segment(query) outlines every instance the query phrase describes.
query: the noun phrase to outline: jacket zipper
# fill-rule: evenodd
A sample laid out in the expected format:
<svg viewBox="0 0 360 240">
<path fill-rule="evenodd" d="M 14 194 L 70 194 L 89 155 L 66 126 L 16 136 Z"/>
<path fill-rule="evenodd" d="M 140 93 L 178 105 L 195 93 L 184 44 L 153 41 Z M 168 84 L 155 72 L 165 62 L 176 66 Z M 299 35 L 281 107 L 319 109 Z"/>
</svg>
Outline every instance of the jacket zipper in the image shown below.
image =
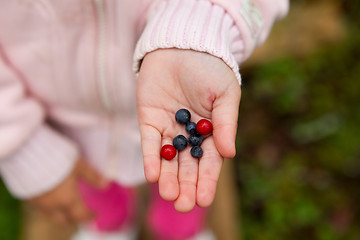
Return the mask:
<svg viewBox="0 0 360 240">
<path fill-rule="evenodd" d="M 97 52 L 97 75 L 98 83 L 100 90 L 100 95 L 101 101 L 104 107 L 111 113 L 111 108 L 110 101 L 106 87 L 106 81 L 107 77 L 106 70 L 106 63 L 107 41 L 108 35 L 105 14 L 105 8 L 103 0 L 94 0 L 95 5 L 97 14 L 98 33 Z"/>
<path fill-rule="evenodd" d="M 97 14 L 98 34 L 97 53 L 97 78 L 102 105 L 103 105 L 109 114 L 110 118 L 109 137 L 108 151 L 107 158 L 105 161 L 104 173 L 106 178 L 113 180 L 117 178 L 119 154 L 118 143 L 119 143 L 120 133 L 121 130 L 119 124 L 118 118 L 116 112 L 112 107 L 106 83 L 108 78 L 107 73 L 107 67 L 106 69 L 108 50 L 107 45 L 108 43 L 109 31 L 106 20 L 106 11 L 105 7 L 104 0 L 94 0 L 94 2 Z"/>
</svg>

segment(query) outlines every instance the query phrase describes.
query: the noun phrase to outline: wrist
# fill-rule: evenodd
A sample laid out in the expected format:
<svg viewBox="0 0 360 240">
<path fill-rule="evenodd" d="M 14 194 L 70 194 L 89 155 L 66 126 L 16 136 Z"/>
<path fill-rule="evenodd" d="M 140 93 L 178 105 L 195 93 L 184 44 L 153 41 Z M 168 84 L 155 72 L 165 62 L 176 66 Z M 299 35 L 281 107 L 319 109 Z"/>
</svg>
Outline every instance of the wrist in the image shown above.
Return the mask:
<svg viewBox="0 0 360 240">
<path fill-rule="evenodd" d="M 234 53 L 241 54 L 243 46 L 239 33 L 233 22 L 232 18 L 228 15 L 224 9 L 207 1 L 201 1 L 185 0 L 181 1 L 172 1 L 162 2 L 155 12 L 151 14 L 146 27 L 139 41 L 134 55 L 135 61 L 135 71 L 138 72 L 143 59 L 147 53 L 160 49 L 167 49 L 172 48 L 192 50 L 207 53 L 220 59 L 232 70 L 239 82 L 241 81 L 238 65 Z"/>
</svg>

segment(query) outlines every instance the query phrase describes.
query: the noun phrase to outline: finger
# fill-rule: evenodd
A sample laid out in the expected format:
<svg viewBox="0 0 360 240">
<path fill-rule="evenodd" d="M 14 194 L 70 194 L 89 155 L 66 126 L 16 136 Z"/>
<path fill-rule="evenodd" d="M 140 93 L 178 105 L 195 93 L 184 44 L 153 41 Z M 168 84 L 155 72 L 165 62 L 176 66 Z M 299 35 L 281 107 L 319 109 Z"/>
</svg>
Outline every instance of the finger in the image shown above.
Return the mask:
<svg viewBox="0 0 360 240">
<path fill-rule="evenodd" d="M 190 153 L 190 149 L 187 148 L 179 154 L 179 173 L 180 193 L 178 198 L 175 202 L 175 209 L 180 212 L 189 212 L 194 208 L 196 200 L 196 185 L 198 177 L 198 166 L 199 160 L 192 157 Z"/>
<path fill-rule="evenodd" d="M 216 147 L 222 156 L 226 158 L 232 158 L 236 155 L 235 142 L 237 128 L 238 114 L 241 94 L 240 87 L 235 81 L 232 87 L 231 85 L 226 92 L 222 95 L 218 97 L 214 103 L 212 112 L 213 134 L 214 138 Z"/>
<path fill-rule="evenodd" d="M 213 201 L 215 196 L 216 188 L 220 173 L 223 162 L 223 159 L 218 152 L 215 147 L 215 145 L 212 137 L 209 137 L 203 142 L 202 147 L 204 152 L 202 157 L 199 163 L 199 176 L 197 186 L 197 205 L 201 207 L 209 207 Z"/>
<path fill-rule="evenodd" d="M 69 219 L 65 214 L 63 211 L 58 210 L 51 212 L 49 215 L 50 217 L 56 224 L 64 226 L 62 225 L 65 225 L 70 224 L 70 220 Z"/>
<path fill-rule="evenodd" d="M 144 168 L 145 176 L 148 182 L 153 183 L 157 182 L 159 180 L 160 170 L 160 159 L 161 139 L 161 135 L 157 129 L 149 125 L 143 124 L 140 126 L 141 140 L 143 155 Z"/>
<path fill-rule="evenodd" d="M 107 187 L 109 182 L 108 180 L 107 180 L 100 174 L 91 166 L 83 160 L 79 160 L 76 167 L 75 171 L 77 172 L 78 176 L 85 180 L 88 184 L 96 188 L 103 189 Z"/>
<path fill-rule="evenodd" d="M 81 199 L 78 199 L 68 210 L 67 212 L 69 217 L 72 221 L 73 222 L 79 223 L 87 221 L 90 221 L 94 216 L 94 215 L 85 205 Z"/>
<path fill-rule="evenodd" d="M 178 154 L 177 154 L 174 159 L 173 159 L 169 161 L 162 158 L 161 163 L 161 167 L 159 181 L 159 193 L 161 197 L 165 200 L 169 201 L 173 201 L 178 197 L 179 193 L 178 171 Z M 172 144 L 171 138 L 163 138 L 162 145 L 168 144 Z"/>
</svg>

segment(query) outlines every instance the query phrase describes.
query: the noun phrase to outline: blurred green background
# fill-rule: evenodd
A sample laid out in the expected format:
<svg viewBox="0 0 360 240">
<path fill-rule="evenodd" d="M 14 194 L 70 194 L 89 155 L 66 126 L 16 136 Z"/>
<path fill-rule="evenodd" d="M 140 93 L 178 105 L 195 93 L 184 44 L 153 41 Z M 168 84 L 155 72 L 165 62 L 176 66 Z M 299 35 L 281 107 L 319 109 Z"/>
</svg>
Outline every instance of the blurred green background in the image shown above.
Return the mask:
<svg viewBox="0 0 360 240">
<path fill-rule="evenodd" d="M 348 0 L 335 1 L 293 0 L 289 17 L 275 27 L 267 43 L 255 52 L 253 57 L 241 68 L 243 82 L 237 145 L 236 169 L 237 181 L 241 198 L 242 233 L 245 240 L 283 240 L 288 239 L 345 240 L 360 240 L 360 110 L 359 106 L 360 84 L 360 1 Z M 0 183 L 0 240 L 14 240 L 18 234 L 20 223 L 20 203 L 12 198 Z"/>
<path fill-rule="evenodd" d="M 360 73 L 360 1 L 316 1 L 292 1 L 292 9 L 287 19 L 275 27 L 269 40 L 242 69 L 243 83 L 243 92 L 239 121 L 237 166 L 238 180 L 241 196 L 242 227 L 244 238 L 248 240 L 310 239 L 327 240 L 360 240 L 360 234 Z"/>
</svg>

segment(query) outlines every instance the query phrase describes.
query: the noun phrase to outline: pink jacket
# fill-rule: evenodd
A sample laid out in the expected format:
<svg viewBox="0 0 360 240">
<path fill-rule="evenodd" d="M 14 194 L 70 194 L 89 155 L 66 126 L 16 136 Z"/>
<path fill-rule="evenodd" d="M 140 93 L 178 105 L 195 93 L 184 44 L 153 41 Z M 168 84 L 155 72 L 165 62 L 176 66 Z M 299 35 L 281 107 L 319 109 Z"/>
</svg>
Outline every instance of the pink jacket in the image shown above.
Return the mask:
<svg viewBox="0 0 360 240">
<path fill-rule="evenodd" d="M 82 156 L 107 177 L 126 185 L 135 185 L 145 181 L 143 173 L 141 149 L 136 114 L 135 91 L 135 75 L 132 69 L 138 70 L 141 60 L 146 53 L 161 48 L 171 48 L 190 49 L 206 52 L 220 58 L 232 69 L 239 80 L 238 64 L 246 59 L 257 45 L 261 44 L 267 36 L 274 21 L 284 16 L 288 9 L 288 0 L 282 0 L 124 0 L 120 1 L 102 0 L 77 1 L 73 0 L 51 1 L 47 0 L 0 0 L 0 172 L 11 193 L 20 198 L 30 198 L 46 192 L 60 183 L 71 170 L 76 159 Z"/>
</svg>

